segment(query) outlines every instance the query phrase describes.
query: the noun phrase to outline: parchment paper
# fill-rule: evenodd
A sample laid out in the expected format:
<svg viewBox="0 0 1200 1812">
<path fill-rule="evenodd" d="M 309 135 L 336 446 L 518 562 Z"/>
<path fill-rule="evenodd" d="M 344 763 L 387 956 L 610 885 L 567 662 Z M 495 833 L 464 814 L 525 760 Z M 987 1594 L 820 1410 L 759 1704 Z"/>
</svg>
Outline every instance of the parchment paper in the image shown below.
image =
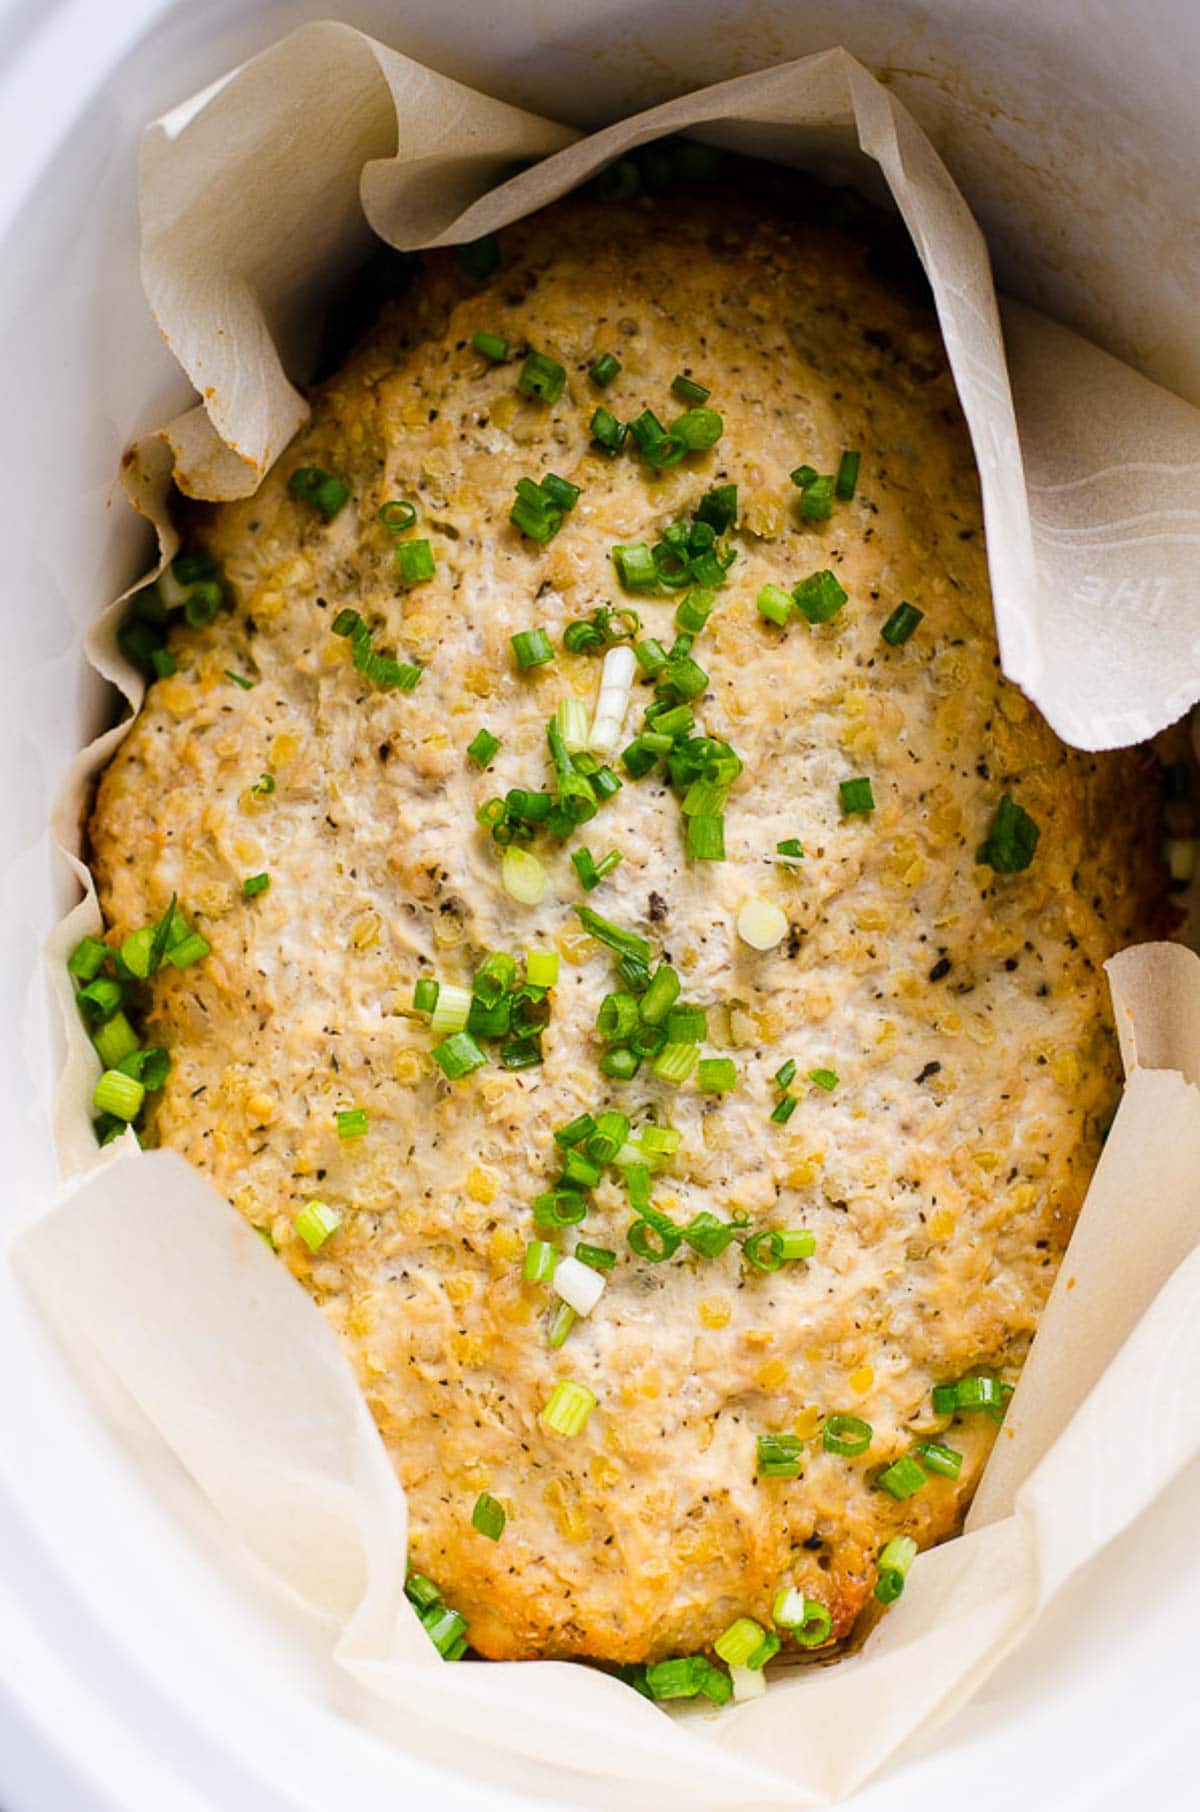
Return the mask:
<svg viewBox="0 0 1200 1812">
<path fill-rule="evenodd" d="M 785 1672 L 764 1699 L 714 1716 L 666 1714 L 598 1671 L 552 1663 L 444 1666 L 403 1598 L 405 1515 L 402 1493 L 334 1335 L 303 1291 L 203 1178 L 172 1153 L 139 1153 L 131 1140 L 97 1154 L 85 1108 L 98 1065 L 73 1008 L 62 958 L 99 916 L 91 890 L 47 945 L 69 1045 L 56 1124 L 70 1194 L 17 1244 L 19 1271 L 85 1369 L 103 1366 L 163 1436 L 261 1566 L 330 1624 L 341 1665 L 397 1706 L 396 1727 L 442 1731 L 449 1766 L 466 1737 L 476 1758 L 534 1755 L 584 1804 L 727 1809 L 820 1804 L 851 1791 L 911 1737 L 964 1702 L 1071 1573 L 1129 1526 L 1200 1447 L 1200 958 L 1179 946 L 1145 945 L 1109 965 L 1129 1085 L 965 1536 L 918 1558 L 905 1593 L 858 1655 L 832 1668 Z M 1029 310 L 1006 309 L 1015 413 L 984 244 L 962 198 L 911 116 L 847 54 L 837 50 L 701 92 L 573 144 L 568 131 L 472 93 L 340 25 L 306 27 L 153 126 L 145 139 L 142 199 L 145 286 L 161 326 L 204 401 L 132 452 L 123 478 L 131 498 L 157 525 L 164 559 L 176 549 L 165 506 L 171 473 L 192 494 L 222 498 L 251 492 L 307 413 L 292 383 L 324 295 L 376 232 L 403 246 L 471 239 L 563 193 L 626 147 L 687 127 L 716 144 L 853 178 L 865 152 L 884 174 L 928 272 L 983 478 L 992 581 L 1005 666 L 1066 738 L 1091 748 L 1148 736 L 1200 695 L 1200 602 L 1184 566 L 1199 536 L 1200 415 Z M 55 828 L 86 889 L 76 850 L 84 786 L 121 731 L 79 756 Z M 119 601 L 98 620 L 88 654 L 136 705 L 141 685 L 114 648 Z M 1111 1466 L 1112 1432 L 1137 1423 L 1142 1436 Z M 513 159 L 538 158 L 532 170 L 491 188 Z"/>
</svg>

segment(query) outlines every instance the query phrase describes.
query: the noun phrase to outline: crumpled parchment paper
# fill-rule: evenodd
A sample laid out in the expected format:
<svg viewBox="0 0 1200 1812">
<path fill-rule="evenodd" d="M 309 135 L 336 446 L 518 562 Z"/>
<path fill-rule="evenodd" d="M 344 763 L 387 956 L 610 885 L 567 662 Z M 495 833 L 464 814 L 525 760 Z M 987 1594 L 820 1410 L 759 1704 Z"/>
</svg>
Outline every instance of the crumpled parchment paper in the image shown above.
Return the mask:
<svg viewBox="0 0 1200 1812">
<path fill-rule="evenodd" d="M 1022 1637 L 1063 1581 L 1133 1522 L 1200 1446 L 1200 959 L 1179 945 L 1143 945 L 1108 965 L 1129 1084 L 965 1535 L 919 1557 L 904 1595 L 858 1653 L 833 1668 L 785 1671 L 764 1699 L 720 1713 L 669 1716 L 599 1671 L 557 1663 L 443 1665 L 404 1600 L 404 1498 L 336 1338 L 306 1294 L 210 1185 L 173 1153 L 139 1153 L 131 1139 L 97 1154 L 86 1109 L 98 1063 L 78 1021 L 62 959 L 100 916 L 76 849 L 87 783 L 123 733 L 119 727 L 79 755 L 54 826 L 86 896 L 48 941 L 49 969 L 68 1033 L 55 1128 L 70 1192 L 17 1242 L 13 1261 L 81 1366 L 105 1369 L 158 1430 L 259 1564 L 331 1626 L 340 1664 L 396 1706 L 395 1741 L 418 1724 L 441 1735 L 448 1766 L 468 1740 L 477 1769 L 529 1756 L 580 1804 L 647 1803 L 694 1812 L 819 1805 L 849 1793 L 914 1736 L 958 1707 Z M 1065 738 L 1090 749 L 1143 739 L 1200 696 L 1200 591 L 1192 575 L 1200 532 L 1200 414 L 1070 333 L 1011 303 L 999 314 L 983 241 L 963 199 L 915 121 L 866 70 L 840 49 L 714 87 L 578 140 L 570 131 L 470 91 L 339 24 L 309 25 L 160 120 L 146 134 L 142 171 L 143 271 L 149 302 L 202 401 L 131 452 L 123 479 L 131 499 L 157 526 L 164 560 L 177 547 L 166 509 L 171 476 L 189 494 L 217 498 L 249 494 L 307 416 L 294 383 L 324 298 L 377 234 L 402 247 L 471 240 L 561 195 L 628 147 L 683 129 L 728 148 L 854 180 L 865 156 L 882 171 L 928 273 L 977 455 L 1003 664 Z M 136 706 L 142 685 L 115 649 L 120 600 L 97 620 L 86 653 Z M 1112 1430 L 1136 1423 L 1143 1433 L 1111 1466 Z M 516 160 L 539 160 L 503 181 Z"/>
</svg>

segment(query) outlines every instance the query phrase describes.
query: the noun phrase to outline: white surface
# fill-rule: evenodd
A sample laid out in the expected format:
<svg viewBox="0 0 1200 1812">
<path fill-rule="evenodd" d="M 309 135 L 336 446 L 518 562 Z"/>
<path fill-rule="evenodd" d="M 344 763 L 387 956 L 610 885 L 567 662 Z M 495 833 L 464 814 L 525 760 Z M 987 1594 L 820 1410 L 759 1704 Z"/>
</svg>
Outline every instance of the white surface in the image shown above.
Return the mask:
<svg viewBox="0 0 1200 1812">
<path fill-rule="evenodd" d="M 134 433 L 188 400 L 145 312 L 136 278 L 134 141 L 141 122 L 292 25 L 338 9 L 306 3 L 165 6 L 149 0 L 43 6 L 0 4 L 0 318 L 4 653 L 0 669 L 0 860 L 19 862 L 0 904 L 5 929 L 0 994 L 6 1024 L 0 1118 L 8 1164 L 0 1230 L 34 1213 L 52 1185 L 44 1104 L 52 1059 L 35 951 L 67 898 L 52 878 L 42 829 L 64 764 L 103 709 L 96 687 L 66 651 L 73 628 L 128 578 L 140 537 L 119 506 L 105 509 L 117 456 Z M 448 26 L 445 0 L 344 6 L 340 16 L 493 91 L 583 124 L 713 78 L 840 40 L 871 64 L 893 66 L 898 89 L 929 128 L 992 235 L 1003 280 L 1196 396 L 1200 379 L 1183 357 L 1194 296 L 1180 222 L 1196 178 L 1194 71 L 1200 64 L 1200 10 L 1189 0 L 1088 0 L 1070 10 L 999 0 L 849 0 L 836 19 L 809 0 L 589 0 L 478 0 Z M 0 1807 L 16 1812 L 274 1812 L 283 1807 L 371 1811 L 435 1797 L 450 1811 L 534 1804 L 539 1782 L 520 1782 L 508 1803 L 471 1784 L 433 1779 L 410 1736 L 407 1757 L 336 1717 L 349 1689 L 321 1660 L 321 1632 L 294 1619 L 283 1645 L 254 1588 L 219 1551 L 202 1507 L 160 1453 L 139 1456 L 163 1475 L 178 1518 L 143 1490 L 139 1462 L 96 1420 L 0 1267 L 0 1335 L 6 1410 L 0 1453 Z M 1124 1812 L 1133 1790 L 1167 1812 L 1196 1803 L 1190 1733 L 1200 1595 L 1200 1473 L 1193 1473 L 1147 1518 L 1137 1576 L 1107 1579 L 1101 1559 L 967 1713 L 854 1803 L 866 1812 L 931 1812 L 967 1801 L 979 1812 L 1025 1804 Z M 1005 85 L 1039 64 L 1070 72 L 1079 110 L 1037 122 L 1005 110 Z M 1115 145 L 1123 162 L 1110 223 L 1078 216 L 1075 185 L 1081 159 L 1102 160 Z M 71 83 L 52 107 L 46 77 L 50 55 Z M 38 220 L 24 206 L 34 187 L 49 203 Z"/>
</svg>

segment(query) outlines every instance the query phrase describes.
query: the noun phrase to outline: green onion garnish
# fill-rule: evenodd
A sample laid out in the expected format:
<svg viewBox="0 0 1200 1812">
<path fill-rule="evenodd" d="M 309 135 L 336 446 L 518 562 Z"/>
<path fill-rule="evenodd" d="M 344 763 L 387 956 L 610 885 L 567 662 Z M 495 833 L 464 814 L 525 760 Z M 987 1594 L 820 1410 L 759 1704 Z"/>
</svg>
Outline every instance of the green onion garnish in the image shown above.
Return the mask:
<svg viewBox="0 0 1200 1812">
<path fill-rule="evenodd" d="M 435 569 L 435 560 L 429 542 L 423 538 L 410 541 L 397 543 L 394 550 L 398 574 L 401 583 L 406 586 L 412 586 L 425 581 L 433 576 Z"/>
<path fill-rule="evenodd" d="M 109 948 L 101 939 L 88 935 L 83 938 L 68 958 L 67 967 L 70 973 L 85 982 L 90 982 L 96 978 L 109 954 Z"/>
<path fill-rule="evenodd" d="M 899 1501 L 905 1501 L 925 1485 L 927 1476 L 922 1466 L 910 1455 L 905 1454 L 890 1465 L 880 1476 L 878 1482 L 880 1488 Z"/>
<path fill-rule="evenodd" d="M 832 514 L 835 480 L 832 474 L 812 476 L 800 489 L 799 512 L 802 521 L 826 521 Z"/>
<path fill-rule="evenodd" d="M 141 1083 L 147 1092 L 157 1091 L 164 1085 L 171 1066 L 169 1053 L 164 1049 L 156 1047 L 147 1047 L 127 1053 L 115 1067 L 122 1073 Z"/>
<path fill-rule="evenodd" d="M 621 856 L 619 851 L 611 851 L 598 862 L 593 857 L 589 849 L 583 847 L 571 853 L 571 861 L 585 890 L 591 891 L 620 863 Z"/>
<path fill-rule="evenodd" d="M 342 1218 L 338 1212 L 321 1201 L 313 1199 L 309 1201 L 296 1215 L 294 1229 L 312 1254 L 318 1251 L 340 1226 Z"/>
<path fill-rule="evenodd" d="M 107 1019 L 121 1007 L 124 996 L 120 982 L 106 976 L 101 975 L 76 993 L 76 1002 L 85 1018 L 94 1024 Z"/>
<path fill-rule="evenodd" d="M 610 1162 L 622 1148 L 629 1136 L 630 1122 L 626 1115 L 616 1110 L 605 1110 L 585 1136 L 588 1156 L 599 1165 Z"/>
<path fill-rule="evenodd" d="M 784 1261 L 784 1247 L 782 1234 L 776 1230 L 759 1230 L 745 1239 L 742 1250 L 744 1259 L 758 1269 L 768 1272 L 778 1271 Z"/>
<path fill-rule="evenodd" d="M 735 1238 L 734 1228 L 703 1209 L 682 1229 L 682 1237 L 699 1256 L 711 1260 L 721 1255 Z"/>
<path fill-rule="evenodd" d="M 666 1030 L 669 1042 L 701 1044 L 707 1036 L 707 1022 L 705 1009 L 690 1005 L 673 1006 L 667 1017 Z"/>
<path fill-rule="evenodd" d="M 485 1065 L 488 1059 L 470 1034 L 465 1030 L 452 1033 L 432 1049 L 431 1056 L 449 1080 L 456 1080 Z"/>
<path fill-rule="evenodd" d="M 547 355 L 530 350 L 522 366 L 518 381 L 518 387 L 523 394 L 547 404 L 553 404 L 561 396 L 566 380 L 565 368 Z"/>
<path fill-rule="evenodd" d="M 696 405 L 706 403 L 712 392 L 707 388 L 681 373 L 674 378 L 670 387 L 673 394 L 685 403 Z"/>
<path fill-rule="evenodd" d="M 357 1108 L 345 1110 L 339 1110 L 336 1115 L 337 1134 L 340 1140 L 356 1139 L 366 1135 L 368 1128 L 368 1116 L 365 1109 Z"/>
<path fill-rule="evenodd" d="M 93 1037 L 93 1044 L 105 1068 L 114 1070 L 121 1066 L 124 1060 L 139 1049 L 138 1036 L 124 1012 L 118 1011 L 97 1029 Z"/>
<path fill-rule="evenodd" d="M 696 520 L 708 525 L 719 535 L 726 533 L 736 523 L 738 512 L 738 488 L 736 484 L 726 484 L 714 488 L 705 494 L 695 512 Z"/>
<path fill-rule="evenodd" d="M 472 1526 L 481 1534 L 490 1540 L 497 1541 L 503 1532 L 506 1521 L 506 1513 L 502 1503 L 485 1491 L 481 1491 L 476 1499 L 471 1518 Z"/>
<path fill-rule="evenodd" d="M 770 1116 L 771 1121 L 778 1124 L 786 1124 L 799 1105 L 798 1098 L 793 1095 L 784 1095 L 774 1108 Z"/>
<path fill-rule="evenodd" d="M 742 1617 L 731 1624 L 713 1643 L 714 1652 L 730 1666 L 749 1666 L 750 1659 L 763 1645 L 767 1632 L 753 1619 Z"/>
<path fill-rule="evenodd" d="M 606 352 L 598 357 L 589 368 L 588 376 L 593 383 L 602 388 L 607 387 L 620 372 L 622 368 L 619 360 L 612 353 Z"/>
<path fill-rule="evenodd" d="M 553 1308 L 547 1327 L 547 1345 L 552 1349 L 557 1350 L 563 1345 L 576 1320 L 576 1312 L 570 1304 L 560 1299 Z"/>
<path fill-rule="evenodd" d="M 652 589 L 657 587 L 659 575 L 649 545 L 643 544 L 617 545 L 612 550 L 612 557 L 620 582 L 625 589 L 633 591 Z"/>
<path fill-rule="evenodd" d="M 650 955 L 650 945 L 645 939 L 614 924 L 587 906 L 576 906 L 574 909 L 584 928 L 592 937 L 619 955 L 631 955 L 647 962 Z"/>
<path fill-rule="evenodd" d="M 432 1014 L 437 1005 L 440 991 L 440 986 L 437 980 L 430 978 L 422 978 L 417 981 L 414 987 L 412 1006 L 414 1011 Z"/>
<path fill-rule="evenodd" d="M 857 483 L 861 459 L 861 455 L 858 451 L 846 450 L 841 455 L 835 481 L 835 496 L 842 501 L 849 501 L 854 497 Z"/>
<path fill-rule="evenodd" d="M 455 246 L 455 255 L 460 268 L 467 276 L 481 283 L 495 272 L 500 263 L 500 251 L 495 235 L 487 234 L 474 241 Z"/>
<path fill-rule="evenodd" d="M 699 1051 L 697 1045 L 668 1042 L 660 1051 L 653 1064 L 654 1074 L 663 1080 L 677 1085 L 687 1080 L 699 1062 Z"/>
<path fill-rule="evenodd" d="M 875 805 L 871 780 L 867 777 L 856 777 L 839 783 L 839 798 L 844 815 L 868 814 L 874 811 Z"/>
<path fill-rule="evenodd" d="M 757 1472 L 760 1477 L 793 1478 L 801 1475 L 805 1442 L 799 1437 L 788 1435 L 759 1435 L 756 1439 Z"/>
<path fill-rule="evenodd" d="M 903 602 L 898 605 L 885 622 L 880 632 L 883 639 L 892 646 L 902 646 L 911 636 L 923 618 L 924 613 L 909 603 Z"/>
<path fill-rule="evenodd" d="M 994 815 L 986 838 L 976 851 L 976 860 L 999 873 L 1020 873 L 1030 866 L 1039 841 L 1040 829 L 1034 820 L 1006 793 L 1002 797 Z"/>
<path fill-rule="evenodd" d="M 432 1009 L 431 1028 L 435 1034 L 446 1034 L 462 1031 L 466 1026 L 472 1002 L 471 991 L 453 984 L 441 984 Z"/>
<path fill-rule="evenodd" d="M 724 818 L 718 815 L 694 815 L 687 818 L 686 851 L 689 858 L 700 860 L 723 860 L 725 855 L 724 834 Z"/>
<path fill-rule="evenodd" d="M 817 1068 L 807 1072 L 807 1079 L 815 1086 L 826 1092 L 832 1092 L 837 1088 L 840 1079 L 836 1071 L 826 1068 Z"/>
<path fill-rule="evenodd" d="M 381 505 L 377 513 L 377 519 L 386 527 L 393 531 L 403 531 L 415 526 L 417 519 L 417 509 L 412 502 L 405 500 L 388 500 Z"/>
<path fill-rule="evenodd" d="M 625 992 L 615 992 L 605 996 L 600 1005 L 597 1016 L 597 1028 L 607 1043 L 624 1043 L 638 1024 L 638 1003 L 633 995 Z"/>
<path fill-rule="evenodd" d="M 902 1594 L 907 1575 L 918 1552 L 916 1541 L 907 1536 L 898 1536 L 888 1542 L 879 1555 L 875 1598 L 884 1605 L 895 1602 Z"/>
<path fill-rule="evenodd" d="M 554 659 L 554 651 L 545 628 L 538 627 L 530 630 L 519 632 L 509 639 L 519 668 L 527 670 Z"/>
<path fill-rule="evenodd" d="M 467 747 L 467 755 L 480 769 L 485 769 L 491 762 L 502 746 L 501 740 L 485 727 L 481 727 Z"/>
<path fill-rule="evenodd" d="M 558 1256 L 557 1248 L 551 1243 L 541 1240 L 532 1240 L 527 1243 L 524 1257 L 523 1276 L 527 1282 L 545 1282 L 552 1278 Z"/>
<path fill-rule="evenodd" d="M 637 1256 L 651 1263 L 661 1263 L 672 1257 L 682 1240 L 683 1234 L 667 1216 L 645 1214 L 633 1222 L 627 1232 L 628 1244 Z"/>
<path fill-rule="evenodd" d="M 624 446 L 628 430 L 610 410 L 599 406 L 594 412 L 589 423 L 592 440 L 611 454 L 618 454 Z"/>
<path fill-rule="evenodd" d="M 509 343 L 504 337 L 486 330 L 477 330 L 472 337 L 472 347 L 490 363 L 497 364 L 507 361 L 509 354 Z"/>
<path fill-rule="evenodd" d="M 760 589 L 756 598 L 756 607 L 760 615 L 780 628 L 786 627 L 793 612 L 794 605 L 792 596 L 777 585 L 767 584 Z"/>
<path fill-rule="evenodd" d="M 540 1194 L 533 1199 L 532 1210 L 536 1224 L 544 1228 L 555 1229 L 578 1224 L 585 1218 L 587 1205 L 583 1197 L 577 1190 L 557 1188 Z"/>
<path fill-rule="evenodd" d="M 541 1413 L 542 1424 L 549 1430 L 564 1436 L 573 1437 L 581 1432 L 596 1404 L 596 1398 L 588 1387 L 572 1380 L 562 1379 L 556 1384 L 546 1405 Z"/>
<path fill-rule="evenodd" d="M 668 430 L 668 437 L 681 441 L 687 452 L 705 450 L 713 446 L 723 433 L 724 423 L 719 413 L 710 409 L 700 407 L 689 409 L 675 419 Z"/>
<path fill-rule="evenodd" d="M 914 1451 L 920 1462 L 927 1470 L 950 1479 L 957 1479 L 960 1473 L 964 1457 L 962 1453 L 938 1442 L 928 1441 L 917 1445 Z"/>
<path fill-rule="evenodd" d="M 226 668 L 223 672 L 225 677 L 242 689 L 247 690 L 254 689 L 255 682 L 232 670 Z"/>
<path fill-rule="evenodd" d="M 350 494 L 348 486 L 340 479 L 315 467 L 295 469 L 289 476 L 287 488 L 294 497 L 313 506 L 328 523 L 346 503 Z"/>
<path fill-rule="evenodd" d="M 778 842 L 776 846 L 776 854 L 786 863 L 802 860 L 805 854 L 803 846 L 797 838 L 790 838 Z"/>
<path fill-rule="evenodd" d="M 596 1127 L 596 1122 L 590 1114 L 582 1113 L 571 1121 L 556 1129 L 553 1135 L 557 1144 L 568 1149 L 586 1139 Z"/>
<path fill-rule="evenodd" d="M 815 625 L 824 623 L 836 616 L 846 602 L 848 594 L 831 571 L 821 570 L 810 575 L 793 588 L 792 598 L 809 623 Z"/>
<path fill-rule="evenodd" d="M 737 1085 L 737 1072 L 735 1063 L 730 1058 L 717 1058 L 715 1059 L 702 1059 L 699 1064 L 697 1074 L 698 1086 L 703 1090 L 711 1092 L 724 1092 L 734 1089 Z"/>
<path fill-rule="evenodd" d="M 935 1386 L 932 1393 L 933 1410 L 939 1415 L 983 1409 L 991 1411 L 1003 1409 L 1008 1389 L 995 1375 L 984 1374 L 963 1378 L 952 1384 Z"/>
<path fill-rule="evenodd" d="M 803 489 L 817 479 L 819 475 L 815 468 L 807 464 L 802 464 L 793 470 L 790 475 L 791 482 L 799 489 Z"/>
<path fill-rule="evenodd" d="M 193 931 L 186 935 L 167 949 L 167 958 L 177 970 L 182 970 L 210 954 L 211 945 L 198 933 Z"/>
<path fill-rule="evenodd" d="M 532 948 L 527 952 L 525 966 L 527 983 L 532 986 L 543 988 L 551 988 L 557 983 L 559 972 L 559 955 L 557 951 Z"/>
<path fill-rule="evenodd" d="M 657 1024 L 663 1021 L 681 992 L 681 984 L 677 973 L 667 965 L 661 964 L 655 972 L 647 989 L 637 1006 L 641 1019 L 648 1024 Z"/>
<path fill-rule="evenodd" d="M 872 1426 L 860 1418 L 847 1413 L 837 1413 L 826 1418 L 822 1431 L 822 1443 L 825 1451 L 846 1457 L 856 1457 L 866 1452 L 870 1446 L 873 1436 Z"/>
<path fill-rule="evenodd" d="M 269 890 L 271 883 L 270 873 L 263 872 L 244 878 L 242 885 L 242 893 L 244 898 L 251 899 Z"/>
<path fill-rule="evenodd" d="M 631 1079 L 639 1070 L 641 1059 L 635 1052 L 625 1046 L 614 1046 L 605 1051 L 600 1058 L 598 1066 L 602 1074 L 614 1080 L 626 1081 Z"/>
<path fill-rule="evenodd" d="M 581 1242 L 575 1246 L 573 1256 L 581 1262 L 599 1271 L 610 1271 L 616 1264 L 616 1253 L 610 1249 L 595 1246 Z"/>
<path fill-rule="evenodd" d="M 601 1181 L 601 1168 L 596 1163 L 576 1146 L 568 1149 L 563 1157 L 561 1183 L 564 1187 L 574 1189 L 594 1189 Z"/>
</svg>

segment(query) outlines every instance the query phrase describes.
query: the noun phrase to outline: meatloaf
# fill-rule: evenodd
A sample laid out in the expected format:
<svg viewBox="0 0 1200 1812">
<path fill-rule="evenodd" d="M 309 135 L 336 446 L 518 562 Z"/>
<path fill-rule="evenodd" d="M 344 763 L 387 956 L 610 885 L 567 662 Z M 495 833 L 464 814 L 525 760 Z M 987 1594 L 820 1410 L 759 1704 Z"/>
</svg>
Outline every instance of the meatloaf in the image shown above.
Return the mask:
<svg viewBox="0 0 1200 1812">
<path fill-rule="evenodd" d="M 435 252 L 347 363 L 312 395 L 312 419 L 251 500 L 192 511 L 190 547 L 216 561 L 223 604 L 211 621 L 176 622 L 160 677 L 98 785 L 89 839 L 112 944 L 179 902 L 212 954 L 146 984 L 145 1035 L 172 1058 L 142 1137 L 185 1154 L 262 1234 L 338 1331 L 408 1497 L 412 1562 L 466 1619 L 478 1654 L 639 1662 L 703 1653 L 740 1616 L 768 1630 L 781 1587 L 820 1607 L 809 1627 L 833 1653 L 872 1599 L 881 1551 L 898 1534 L 931 1545 L 959 1528 L 1076 1217 L 1120 1083 L 1101 964 L 1149 925 L 1158 886 L 1153 777 L 1142 752 L 1084 755 L 1065 748 L 998 667 L 975 466 L 933 313 L 879 276 L 857 242 L 720 189 L 631 202 L 570 198 L 462 257 Z M 590 762 L 570 709 L 566 769 L 546 730 L 563 700 L 580 700 L 590 727 L 604 671 L 622 723 Z M 603 1293 L 572 1322 L 545 1269 L 582 1241 Z M 497 994 L 515 1011 L 528 951 L 559 958 L 557 978 L 524 991 L 524 1039 L 486 1037 Z M 648 969 L 667 968 L 676 1080 L 641 1012 Z M 418 982 L 471 993 L 474 1059 Z M 611 1111 L 630 1123 L 616 1161 L 588 1133 L 554 1132 Z M 944 1395 L 961 1378 L 992 1379 L 991 1414 Z M 546 1416 L 563 1379 L 585 1418 Z M 597 809 L 571 815 L 579 770 Z"/>
</svg>

